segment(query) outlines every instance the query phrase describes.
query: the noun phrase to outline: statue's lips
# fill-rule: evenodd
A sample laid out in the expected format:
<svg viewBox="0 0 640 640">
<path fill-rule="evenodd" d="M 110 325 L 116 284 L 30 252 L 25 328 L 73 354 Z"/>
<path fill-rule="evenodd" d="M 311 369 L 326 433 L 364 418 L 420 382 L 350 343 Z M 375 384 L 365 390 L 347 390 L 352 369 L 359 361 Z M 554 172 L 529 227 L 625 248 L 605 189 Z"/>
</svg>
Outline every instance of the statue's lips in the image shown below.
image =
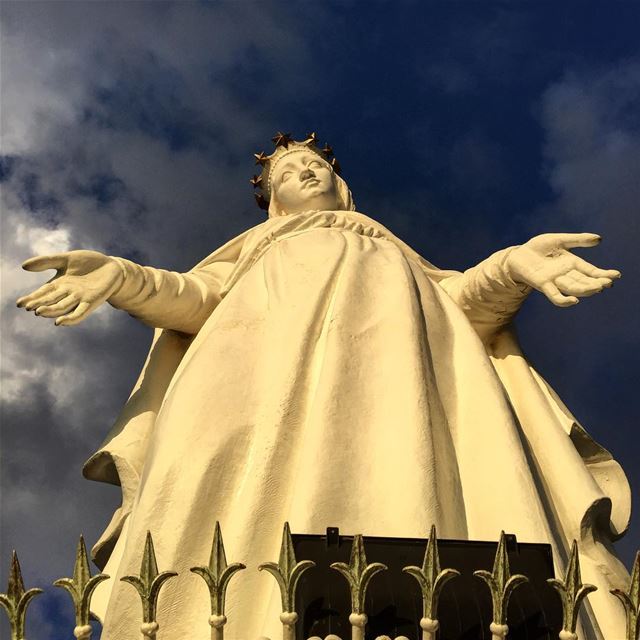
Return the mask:
<svg viewBox="0 0 640 640">
<path fill-rule="evenodd" d="M 316 185 L 321 184 L 319 180 L 315 178 L 309 178 L 303 182 L 303 188 L 306 188 L 310 185 Z"/>
</svg>

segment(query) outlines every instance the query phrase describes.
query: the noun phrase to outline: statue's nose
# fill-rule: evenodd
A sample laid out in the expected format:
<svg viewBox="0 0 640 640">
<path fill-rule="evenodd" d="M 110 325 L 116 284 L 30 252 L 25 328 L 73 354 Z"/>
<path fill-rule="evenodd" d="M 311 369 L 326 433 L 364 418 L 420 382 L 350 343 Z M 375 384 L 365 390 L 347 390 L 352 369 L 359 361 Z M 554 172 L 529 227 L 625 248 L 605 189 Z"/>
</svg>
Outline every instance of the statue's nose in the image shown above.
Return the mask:
<svg viewBox="0 0 640 640">
<path fill-rule="evenodd" d="M 303 181 L 310 178 L 315 177 L 315 173 L 310 169 L 305 169 L 300 173 L 299 180 Z"/>
</svg>

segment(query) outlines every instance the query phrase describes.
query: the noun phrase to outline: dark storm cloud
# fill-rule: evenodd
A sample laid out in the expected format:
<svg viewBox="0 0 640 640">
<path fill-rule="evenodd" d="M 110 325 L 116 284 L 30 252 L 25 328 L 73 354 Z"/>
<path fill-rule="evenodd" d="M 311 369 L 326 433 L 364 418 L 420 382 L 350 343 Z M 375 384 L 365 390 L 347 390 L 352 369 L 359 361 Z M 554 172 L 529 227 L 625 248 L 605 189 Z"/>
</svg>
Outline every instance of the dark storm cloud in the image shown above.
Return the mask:
<svg viewBox="0 0 640 640">
<path fill-rule="evenodd" d="M 27 146 L 33 151 L 31 164 L 9 180 L 33 201 L 28 207 L 36 217 L 47 216 L 60 225 L 60 211 L 54 211 L 54 203 L 64 202 L 65 223 L 72 232 L 71 244 L 128 252 L 135 246 L 146 259 L 168 260 L 169 267 L 176 262 L 175 250 L 164 240 L 172 238 L 178 246 L 190 246 L 193 238 L 202 237 L 203 221 L 214 216 L 223 238 L 238 230 L 244 210 L 244 226 L 257 219 L 247 213 L 251 202 L 241 190 L 230 191 L 228 185 L 245 183 L 250 153 L 260 130 L 269 120 L 269 101 L 286 99 L 293 85 L 310 94 L 302 68 L 309 53 L 282 12 L 261 11 L 259 18 L 245 2 L 210 8 L 193 4 L 147 6 L 143 3 L 35 4 L 10 6 L 5 24 L 6 115 L 7 145 Z M 247 82 L 258 72 L 269 91 L 261 94 L 259 102 L 248 102 L 226 77 L 237 81 L 245 73 Z M 182 252 L 183 268 L 210 250 L 211 242 Z M 274 69 L 287 65 L 287 78 L 274 77 Z M 184 236 L 176 235 L 175 217 L 179 215 Z M 39 72 L 27 73 L 25 60 Z"/>
</svg>

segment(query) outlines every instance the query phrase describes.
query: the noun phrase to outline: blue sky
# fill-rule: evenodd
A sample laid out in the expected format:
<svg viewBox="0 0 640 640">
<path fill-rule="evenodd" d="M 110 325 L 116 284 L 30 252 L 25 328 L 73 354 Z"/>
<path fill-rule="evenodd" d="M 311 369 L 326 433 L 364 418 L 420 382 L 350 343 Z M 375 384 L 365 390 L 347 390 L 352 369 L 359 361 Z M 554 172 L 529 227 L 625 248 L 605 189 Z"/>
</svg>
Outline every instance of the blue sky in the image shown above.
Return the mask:
<svg viewBox="0 0 640 640">
<path fill-rule="evenodd" d="M 44 584 L 70 572 L 78 533 L 94 543 L 119 498 L 117 490 L 82 480 L 79 468 L 103 437 L 127 396 L 148 346 L 151 332 L 125 315 L 106 307 L 81 326 L 64 329 L 15 309 L 13 300 L 42 279 L 20 271 L 19 264 L 33 254 L 84 247 L 171 269 L 185 270 L 226 240 L 263 219 L 249 184 L 255 151 L 271 149 L 270 137 L 280 128 L 300 138 L 312 129 L 333 146 L 359 210 L 379 220 L 439 267 L 465 269 L 495 251 L 548 231 L 600 232 L 603 244 L 582 254 L 604 268 L 620 268 L 624 277 L 613 288 L 570 309 L 556 309 L 539 294 L 532 295 L 516 320 L 525 352 L 586 428 L 625 466 L 636 500 L 640 490 L 640 437 L 638 389 L 640 271 L 638 267 L 640 180 L 640 6 L 634 2 L 571 2 L 561 3 L 349 1 L 307 2 L 63 2 L 2 2 L 1 160 L 2 202 L 2 538 L 0 544 L 0 585 L 5 582 L 11 548 L 18 548 L 27 584 Z M 35 604 L 30 629 L 34 638 L 50 637 L 69 612 L 62 593 Z M 635 512 L 628 536 L 616 546 L 628 566 L 640 544 L 640 518 Z"/>
</svg>

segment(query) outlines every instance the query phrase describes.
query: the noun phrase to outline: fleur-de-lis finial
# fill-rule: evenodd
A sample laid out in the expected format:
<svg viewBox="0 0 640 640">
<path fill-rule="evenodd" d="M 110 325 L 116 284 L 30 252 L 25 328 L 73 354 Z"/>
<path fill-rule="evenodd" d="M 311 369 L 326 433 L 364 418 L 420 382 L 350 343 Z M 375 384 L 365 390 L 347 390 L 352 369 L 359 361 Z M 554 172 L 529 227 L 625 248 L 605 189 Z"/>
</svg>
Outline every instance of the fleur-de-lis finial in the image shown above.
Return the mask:
<svg viewBox="0 0 640 640">
<path fill-rule="evenodd" d="M 12 559 L 6 594 L 0 594 L 0 604 L 5 609 L 10 622 L 11 640 L 24 640 L 26 611 L 28 606 L 32 599 L 44 591 L 38 588 L 33 588 L 25 591 L 24 584 L 16 551 L 14 550 L 12 554 Z"/>
<path fill-rule="evenodd" d="M 259 570 L 267 570 L 276 580 L 280 589 L 282 608 L 280 619 L 283 625 L 283 638 L 293 640 L 295 624 L 298 618 L 295 608 L 295 597 L 298 581 L 304 572 L 315 566 L 315 562 L 307 560 L 297 562 L 293 546 L 289 524 L 285 521 L 278 563 L 269 562 L 259 565 Z"/>
<path fill-rule="evenodd" d="M 528 582 L 528 578 L 522 574 L 511 575 L 506 549 L 505 533 L 502 531 L 497 549 L 492 572 L 481 570 L 473 572 L 475 576 L 483 580 L 489 588 L 491 593 L 493 609 L 493 619 L 490 629 L 494 640 L 500 640 L 506 637 L 508 633 L 507 618 L 508 603 L 513 592 L 519 585 Z"/>
<path fill-rule="evenodd" d="M 637 640 L 640 636 L 640 550 L 636 555 L 633 567 L 628 590 L 627 593 L 617 588 L 609 591 L 620 600 L 626 612 L 626 626 L 627 640 Z"/>
<path fill-rule="evenodd" d="M 225 601 L 227 586 L 232 576 L 239 571 L 246 568 L 244 564 L 239 563 L 227 564 L 226 556 L 219 522 L 216 522 L 210 557 L 209 566 L 199 566 L 191 568 L 191 572 L 201 576 L 206 583 L 209 589 L 211 605 L 211 614 L 209 622 L 214 631 L 215 640 L 223 640 L 223 628 L 227 620 L 225 614 Z"/>
<path fill-rule="evenodd" d="M 92 577 L 90 569 L 88 556 L 83 536 L 81 535 L 77 548 L 74 569 L 72 578 L 63 578 L 56 580 L 53 584 L 66 590 L 73 600 L 75 615 L 75 623 L 74 636 L 80 640 L 89 640 L 92 630 L 89 623 L 91 598 L 96 587 L 102 582 L 109 579 L 108 575 L 100 573 Z"/>
<path fill-rule="evenodd" d="M 254 188 L 261 188 L 262 186 L 263 179 L 261 175 L 254 175 L 249 180 L 251 184 L 252 184 Z"/>
<path fill-rule="evenodd" d="M 373 576 L 382 571 L 387 570 L 387 566 L 381 563 L 367 563 L 362 534 L 354 536 L 351 550 L 349 564 L 339 562 L 333 563 L 329 566 L 341 573 L 347 580 L 350 590 L 352 611 L 349 618 L 352 628 L 352 640 L 362 640 L 364 636 L 364 628 L 367 622 L 367 617 L 364 611 L 364 605 L 367 588 Z"/>
<path fill-rule="evenodd" d="M 141 628 L 142 635 L 154 640 L 159 627 L 156 619 L 157 611 L 157 605 L 160 589 L 168 579 L 177 576 L 177 573 L 169 571 L 159 573 L 151 534 L 148 530 L 146 538 L 140 572 L 138 576 L 133 575 L 122 577 L 121 580 L 135 587 L 141 599 L 143 612 L 143 621 Z"/>
<path fill-rule="evenodd" d="M 578 616 L 580 608 L 585 597 L 590 593 L 597 590 L 596 586 L 588 584 L 582 584 L 581 579 L 577 542 L 573 540 L 571 554 L 568 566 L 565 575 L 564 581 L 555 578 L 546 580 L 558 593 L 562 601 L 563 613 L 563 627 L 561 632 L 563 640 L 574 640 L 577 638 L 576 631 Z"/>
<path fill-rule="evenodd" d="M 403 571 L 414 577 L 420 585 L 423 603 L 423 612 L 420 624 L 423 631 L 423 640 L 434 640 L 439 626 L 437 616 L 438 602 L 442 588 L 448 581 L 460 575 L 459 571 L 448 568 L 441 571 L 437 542 L 436 527 L 432 526 L 423 561 L 422 567 L 412 566 L 403 567 Z"/>
</svg>

